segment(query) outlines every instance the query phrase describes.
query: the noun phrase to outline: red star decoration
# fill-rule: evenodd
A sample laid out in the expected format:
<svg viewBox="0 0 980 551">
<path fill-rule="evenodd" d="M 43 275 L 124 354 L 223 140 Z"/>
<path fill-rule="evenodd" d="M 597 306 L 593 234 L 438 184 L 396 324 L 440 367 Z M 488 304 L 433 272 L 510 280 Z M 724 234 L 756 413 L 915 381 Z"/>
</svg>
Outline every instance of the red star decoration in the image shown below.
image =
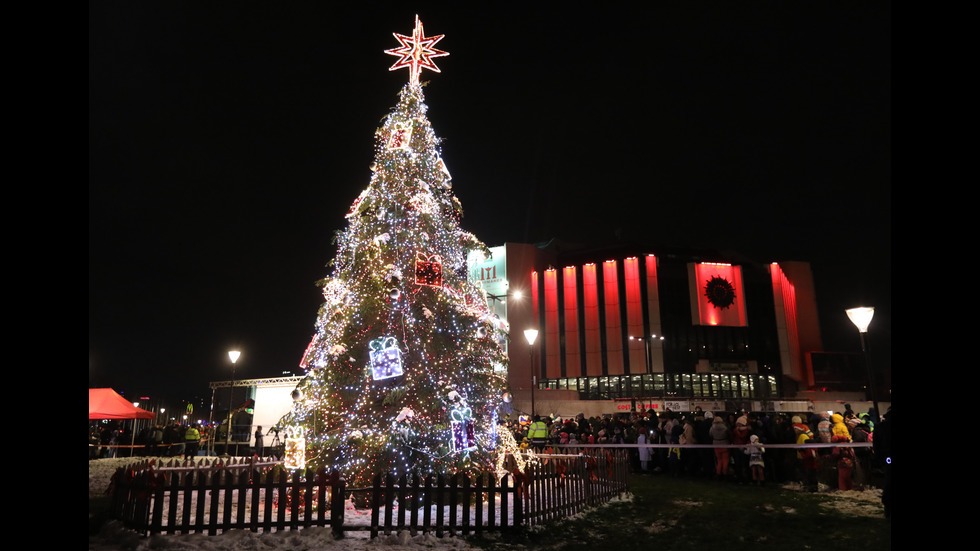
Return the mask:
<svg viewBox="0 0 980 551">
<path fill-rule="evenodd" d="M 410 84 L 418 85 L 420 72 L 424 68 L 437 72 L 441 72 L 432 60 L 432 58 L 445 56 L 449 53 L 432 47 L 445 36 L 439 35 L 432 37 L 425 37 L 422 24 L 416 14 L 413 36 L 409 36 L 392 33 L 402 47 L 383 51 L 387 54 L 399 56 L 399 60 L 388 69 L 391 71 L 405 67 L 410 68 Z"/>
</svg>

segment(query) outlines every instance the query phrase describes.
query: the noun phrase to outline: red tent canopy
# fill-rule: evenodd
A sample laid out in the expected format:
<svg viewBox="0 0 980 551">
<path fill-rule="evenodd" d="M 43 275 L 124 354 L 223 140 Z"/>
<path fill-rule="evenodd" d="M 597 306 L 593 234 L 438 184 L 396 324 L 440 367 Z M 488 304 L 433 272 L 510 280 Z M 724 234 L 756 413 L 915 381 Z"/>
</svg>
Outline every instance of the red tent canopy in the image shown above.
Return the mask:
<svg viewBox="0 0 980 551">
<path fill-rule="evenodd" d="M 155 419 L 155 413 L 136 407 L 122 396 L 110 388 L 89 388 L 89 420 L 112 419 L 117 420 L 124 419 Z"/>
</svg>

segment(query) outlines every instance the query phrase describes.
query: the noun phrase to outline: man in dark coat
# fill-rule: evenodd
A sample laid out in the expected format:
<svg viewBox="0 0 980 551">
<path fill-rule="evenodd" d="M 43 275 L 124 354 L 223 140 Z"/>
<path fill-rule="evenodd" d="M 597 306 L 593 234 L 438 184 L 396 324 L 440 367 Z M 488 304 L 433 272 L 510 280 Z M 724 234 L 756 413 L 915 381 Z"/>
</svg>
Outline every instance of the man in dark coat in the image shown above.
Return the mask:
<svg viewBox="0 0 980 551">
<path fill-rule="evenodd" d="M 892 451 L 891 438 L 893 413 L 890 406 L 888 411 L 881 421 L 875 425 L 875 429 L 873 432 L 873 448 L 876 462 L 883 470 L 885 480 L 884 481 L 881 498 L 886 518 L 891 518 L 892 487 L 891 480 Z"/>
</svg>

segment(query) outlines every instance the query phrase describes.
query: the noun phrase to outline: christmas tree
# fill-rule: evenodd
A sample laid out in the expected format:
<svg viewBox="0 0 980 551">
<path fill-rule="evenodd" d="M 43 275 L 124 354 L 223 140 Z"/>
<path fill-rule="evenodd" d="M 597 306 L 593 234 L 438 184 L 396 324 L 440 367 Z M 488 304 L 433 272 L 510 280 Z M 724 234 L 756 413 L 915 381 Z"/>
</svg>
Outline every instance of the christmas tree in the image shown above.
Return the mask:
<svg viewBox="0 0 980 551">
<path fill-rule="evenodd" d="M 419 73 L 423 67 L 439 72 L 431 58 L 449 54 L 433 47 L 443 36 L 425 37 L 417 16 L 413 36 L 395 34 L 402 47 L 385 52 L 401 58 L 390 69 L 410 68 L 410 79 L 398 95 L 398 103 L 375 134 L 375 157 L 370 182 L 347 212 L 347 227 L 336 235 L 337 251 L 330 276 L 320 281 L 325 299 L 316 319 L 316 331 L 300 363 L 308 371 L 293 392 L 294 408 L 279 422 L 287 437 L 287 467 L 338 469 L 353 487 L 369 484 L 374 473 L 421 474 L 492 471 L 498 459 L 498 413 L 506 394 L 506 357 L 500 344 L 507 334 L 488 307 L 486 293 L 468 278 L 467 255 L 490 255 L 486 245 L 460 227 L 461 205 L 452 192 L 450 174 L 441 157 L 439 142 L 428 120 Z"/>
</svg>

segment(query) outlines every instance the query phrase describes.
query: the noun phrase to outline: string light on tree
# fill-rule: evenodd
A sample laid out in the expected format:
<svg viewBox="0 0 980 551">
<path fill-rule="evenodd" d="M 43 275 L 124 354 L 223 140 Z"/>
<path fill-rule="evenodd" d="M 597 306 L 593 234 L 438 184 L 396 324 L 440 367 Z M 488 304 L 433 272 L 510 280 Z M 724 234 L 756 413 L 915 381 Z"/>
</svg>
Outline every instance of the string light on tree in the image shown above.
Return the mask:
<svg viewBox="0 0 980 551">
<path fill-rule="evenodd" d="M 300 361 L 307 373 L 297 386 L 292 409 L 278 424 L 296 428 L 293 451 L 304 450 L 306 468 L 339 469 L 352 487 L 366 487 L 375 473 L 430 475 L 493 471 L 501 448 L 496 424 L 506 391 L 505 327 L 495 322 L 481 286 L 469 279 L 465 261 L 471 252 L 490 253 L 484 242 L 460 227 L 462 208 L 454 193 L 439 141 L 428 119 L 419 73 L 424 69 L 440 72 L 431 59 L 448 54 L 433 47 L 443 36 L 425 37 L 419 18 L 412 36 L 395 35 L 401 46 L 386 52 L 400 57 L 391 69 L 410 68 L 409 82 L 399 91 L 397 103 L 374 134 L 374 154 L 369 181 L 346 213 L 346 227 L 335 234 L 336 253 L 330 264 L 330 274 L 319 282 L 324 298 L 316 317 L 313 336 Z M 289 465 L 301 465 L 299 458 L 291 458 Z"/>
</svg>

